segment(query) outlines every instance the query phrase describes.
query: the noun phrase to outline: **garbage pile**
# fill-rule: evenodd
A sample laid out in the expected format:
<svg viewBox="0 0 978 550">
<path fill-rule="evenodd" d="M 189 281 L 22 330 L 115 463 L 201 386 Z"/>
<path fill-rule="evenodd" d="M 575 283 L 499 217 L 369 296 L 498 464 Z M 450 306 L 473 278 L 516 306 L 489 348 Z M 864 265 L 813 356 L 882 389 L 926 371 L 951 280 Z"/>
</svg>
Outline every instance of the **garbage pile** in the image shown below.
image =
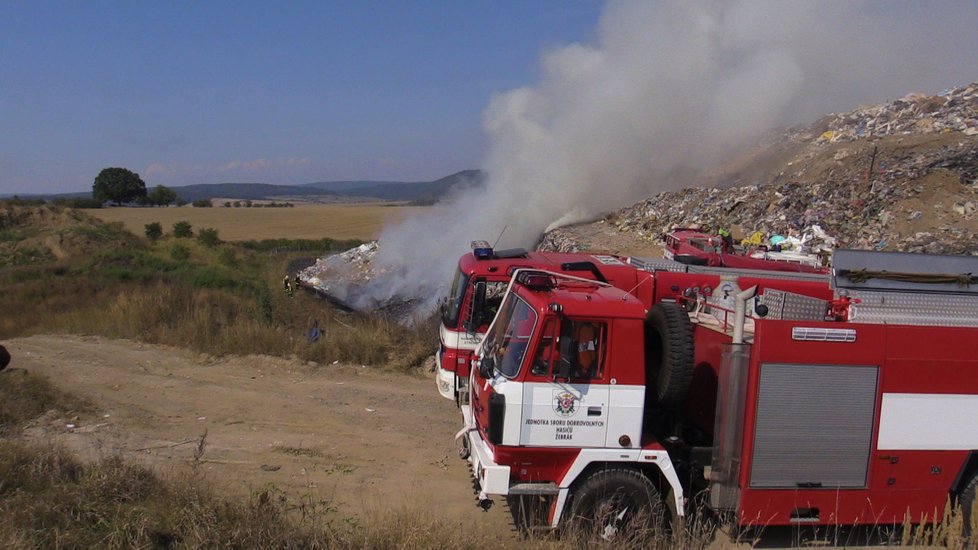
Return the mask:
<svg viewBox="0 0 978 550">
<path fill-rule="evenodd" d="M 314 264 L 296 274 L 303 285 L 314 290 L 334 305 L 345 311 L 369 311 L 386 317 L 395 321 L 409 323 L 414 321 L 416 297 L 394 296 L 377 297 L 368 290 L 370 283 L 385 275 L 390 275 L 388 271 L 375 269 L 374 260 L 379 248 L 379 241 L 372 241 L 346 251 L 317 259 Z"/>
<path fill-rule="evenodd" d="M 898 134 L 957 132 L 970 136 L 978 135 L 978 82 L 961 87 L 951 88 L 934 97 L 918 93 L 909 94 L 891 103 L 859 108 L 850 112 L 836 115 L 829 120 L 828 127 L 816 140 L 833 143 L 852 141 L 859 138 L 880 137 Z"/>
<path fill-rule="evenodd" d="M 302 270 L 297 274 L 301 283 L 325 296 L 336 305 L 349 310 L 355 309 L 360 288 L 371 280 L 373 276 L 371 262 L 378 249 L 378 241 L 372 241 L 341 253 L 318 258 L 313 265 Z"/>
<path fill-rule="evenodd" d="M 331 285 L 355 285 L 362 284 L 370 280 L 371 276 L 370 262 L 378 249 L 377 240 L 359 246 L 344 252 L 320 258 L 311 266 L 299 272 L 298 276 L 304 285 L 326 292 L 332 291 Z"/>
<path fill-rule="evenodd" d="M 731 186 L 718 175 L 711 186 L 664 192 L 605 217 L 606 233 L 626 234 L 656 244 L 674 227 L 693 227 L 709 232 L 729 228 L 738 242 L 756 235 L 766 245 L 777 235 L 812 251 L 825 250 L 835 247 L 913 252 L 978 255 L 978 96 L 978 83 L 951 89 L 935 97 L 912 94 L 892 103 L 862 108 L 828 118 L 828 130 L 818 135 L 816 129 L 825 128 L 825 119 L 805 129 L 794 129 L 764 141 L 770 146 L 792 142 L 796 147 L 792 157 L 785 157 L 777 167 L 738 180 L 754 184 Z M 547 233 L 538 247 L 543 250 L 577 251 L 595 248 L 584 228 L 566 227 Z"/>
</svg>

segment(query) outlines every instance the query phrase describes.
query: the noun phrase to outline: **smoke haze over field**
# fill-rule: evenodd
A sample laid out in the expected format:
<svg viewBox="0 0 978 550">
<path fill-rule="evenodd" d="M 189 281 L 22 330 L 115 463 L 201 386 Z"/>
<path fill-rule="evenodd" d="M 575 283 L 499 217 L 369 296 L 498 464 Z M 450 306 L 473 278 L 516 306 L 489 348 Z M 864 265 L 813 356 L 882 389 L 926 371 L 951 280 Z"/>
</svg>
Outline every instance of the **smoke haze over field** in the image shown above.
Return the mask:
<svg viewBox="0 0 978 550">
<path fill-rule="evenodd" d="M 496 95 L 484 113 L 484 124 L 492 143 L 483 165 L 490 175 L 484 187 L 467 191 L 429 214 L 386 229 L 375 266 L 387 275 L 374 278 L 370 297 L 381 300 L 395 295 L 424 296 L 430 306 L 447 283 L 455 261 L 473 239 L 493 240 L 506 227 L 500 246 L 532 246 L 545 227 L 583 220 L 687 182 L 689 176 L 774 127 L 811 120 L 828 112 L 848 110 L 860 103 L 879 103 L 915 91 L 937 93 L 943 88 L 973 81 L 978 73 L 978 4 L 971 2 L 929 4 L 906 2 L 883 3 L 775 1 L 657 2 L 622 0 L 607 3 L 591 44 L 572 44 L 543 54 L 539 83 Z"/>
</svg>

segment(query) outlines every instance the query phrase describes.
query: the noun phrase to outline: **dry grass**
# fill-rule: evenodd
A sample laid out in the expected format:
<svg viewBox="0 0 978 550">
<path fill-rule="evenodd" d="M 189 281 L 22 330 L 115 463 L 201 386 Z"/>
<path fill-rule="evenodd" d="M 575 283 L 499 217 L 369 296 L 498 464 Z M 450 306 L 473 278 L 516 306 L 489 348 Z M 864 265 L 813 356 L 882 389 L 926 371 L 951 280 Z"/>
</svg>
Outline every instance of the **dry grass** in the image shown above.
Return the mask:
<svg viewBox="0 0 978 550">
<path fill-rule="evenodd" d="M 318 239 L 322 238 L 371 240 L 377 238 L 385 225 L 402 220 L 408 215 L 424 211 L 424 207 L 415 207 L 372 204 L 344 204 L 340 205 L 298 205 L 292 208 L 226 208 L 217 206 L 210 208 L 177 207 L 165 208 L 137 208 L 123 207 L 85 210 L 88 214 L 107 222 L 121 222 L 128 230 L 137 235 L 143 235 L 146 224 L 159 221 L 168 235 L 172 230 L 173 224 L 179 221 L 188 221 L 194 229 L 207 227 L 217 229 L 222 240 L 230 241 L 256 240 L 285 238 L 290 239 Z"/>
<path fill-rule="evenodd" d="M 56 411 L 64 416 L 71 414 L 90 410 L 90 405 L 83 400 L 58 390 L 45 378 L 14 368 L 0 373 L 0 436 L 16 434 L 25 422 L 32 420 L 50 410 Z M 0 481 L 4 476 L 0 475 Z"/>
<path fill-rule="evenodd" d="M 675 536 L 639 534 L 612 544 L 571 534 L 559 539 L 549 534 L 530 536 L 527 540 L 513 541 L 509 534 L 441 520 L 418 508 L 391 512 L 360 522 L 340 516 L 328 501 L 295 500 L 272 486 L 257 492 L 246 502 L 227 501 L 216 497 L 207 480 L 194 470 L 165 479 L 143 467 L 129 464 L 117 457 L 104 458 L 91 464 L 82 462 L 61 448 L 0 440 L 0 546 L 15 548 L 286 548 L 384 549 L 409 548 L 465 549 L 473 547 L 551 549 L 574 547 L 603 548 L 706 548 L 707 538 L 693 538 L 682 533 Z"/>
<path fill-rule="evenodd" d="M 21 242 L 27 232 L 38 242 L 70 242 L 62 236 L 81 234 L 61 257 L 0 266 L 0 284 L 3 288 L 4 315 L 0 316 L 0 338 L 39 333 L 61 332 L 123 338 L 190 348 L 210 355 L 259 354 L 290 356 L 326 363 L 337 361 L 370 365 L 387 365 L 401 369 L 416 366 L 433 353 L 437 342 L 434 322 L 419 322 L 412 329 L 375 317 L 341 314 L 313 295 L 301 292 L 290 298 L 281 291 L 281 276 L 301 255 L 287 250 L 303 250 L 306 257 L 348 249 L 359 241 L 305 240 L 290 239 L 203 244 L 196 239 L 165 237 L 152 244 L 131 234 L 119 223 L 103 224 L 74 211 L 45 207 L 19 207 L 6 211 L 0 202 L 0 213 L 14 213 L 0 218 L 6 225 L 0 228 L 0 242 Z M 317 342 L 308 342 L 307 333 L 315 320 L 326 332 Z M 215 209 L 197 211 L 266 211 L 277 215 L 297 209 Z M 135 212 L 188 211 L 192 209 L 129 209 Z"/>
</svg>

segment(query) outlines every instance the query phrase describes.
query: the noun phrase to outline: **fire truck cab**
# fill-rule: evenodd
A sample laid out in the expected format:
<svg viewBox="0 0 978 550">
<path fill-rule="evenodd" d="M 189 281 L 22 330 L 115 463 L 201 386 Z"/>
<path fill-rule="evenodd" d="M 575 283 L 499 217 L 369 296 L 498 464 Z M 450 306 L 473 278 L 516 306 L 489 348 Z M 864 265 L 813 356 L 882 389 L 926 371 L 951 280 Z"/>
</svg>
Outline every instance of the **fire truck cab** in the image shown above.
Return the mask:
<svg viewBox="0 0 978 550">
<path fill-rule="evenodd" d="M 978 339 L 978 290 L 958 285 L 946 274 L 978 272 L 975 258 L 836 251 L 832 284 L 743 274 L 660 273 L 650 281 L 665 297 L 649 308 L 637 297 L 605 283 L 538 270 L 516 270 L 495 318 L 477 351 L 458 437 L 471 464 L 484 504 L 494 495 L 541 498 L 547 503 L 546 524 L 554 528 L 566 521 L 582 521 L 611 537 L 636 517 L 656 517 L 661 509 L 684 516 L 692 494 L 707 493 L 706 507 L 731 517 L 738 526 L 887 524 L 941 520 L 949 497 L 970 513 L 978 482 L 978 359 L 971 347 Z"/>
<path fill-rule="evenodd" d="M 523 249 L 495 250 L 485 241 L 473 241 L 471 252 L 462 256 L 459 260 L 448 297 L 442 303 L 440 311 L 439 348 L 436 354 L 436 386 L 443 397 L 457 401 L 468 396 L 461 390 L 468 383 L 470 362 L 473 353 L 499 308 L 514 270 L 533 268 L 562 273 L 570 273 L 583 278 L 597 280 L 628 290 L 643 293 L 643 282 L 650 274 L 640 272 L 618 256 L 602 254 L 528 252 Z M 644 291 L 648 293 L 649 285 L 644 285 Z"/>
</svg>

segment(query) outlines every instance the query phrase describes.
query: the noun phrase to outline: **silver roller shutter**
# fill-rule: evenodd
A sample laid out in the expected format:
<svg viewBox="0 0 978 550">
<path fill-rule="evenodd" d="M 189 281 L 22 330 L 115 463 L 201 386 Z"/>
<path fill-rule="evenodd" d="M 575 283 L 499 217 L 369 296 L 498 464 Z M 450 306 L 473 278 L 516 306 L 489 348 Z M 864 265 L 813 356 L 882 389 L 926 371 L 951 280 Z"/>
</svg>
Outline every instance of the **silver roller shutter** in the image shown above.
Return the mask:
<svg viewBox="0 0 978 550">
<path fill-rule="evenodd" d="M 821 487 L 826 488 L 865 487 L 876 405 L 878 366 L 775 364 L 762 364 L 761 369 L 750 483 L 751 488 L 792 488 Z"/>
</svg>

